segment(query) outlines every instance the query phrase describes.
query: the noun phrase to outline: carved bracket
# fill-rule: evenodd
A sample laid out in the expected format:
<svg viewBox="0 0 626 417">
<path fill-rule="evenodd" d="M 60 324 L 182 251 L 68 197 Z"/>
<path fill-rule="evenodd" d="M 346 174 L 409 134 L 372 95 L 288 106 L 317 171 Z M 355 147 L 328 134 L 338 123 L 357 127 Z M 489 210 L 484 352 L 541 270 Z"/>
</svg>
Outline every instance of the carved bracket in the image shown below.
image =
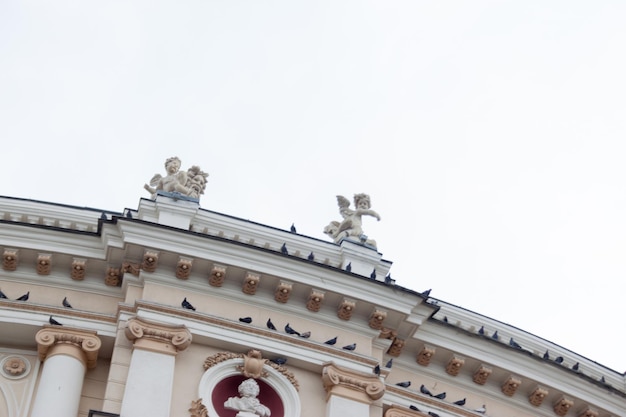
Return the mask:
<svg viewBox="0 0 626 417">
<path fill-rule="evenodd" d="M 282 303 L 286 303 L 288 300 L 292 290 L 293 284 L 285 281 L 280 281 L 275 290 L 274 297 L 276 301 Z"/>
<path fill-rule="evenodd" d="M 143 270 L 151 273 L 155 272 L 158 265 L 159 252 L 151 250 L 145 250 L 142 261 L 141 268 Z"/>
<path fill-rule="evenodd" d="M 325 292 L 317 289 L 312 289 L 309 295 L 309 297 L 306 305 L 307 309 L 314 312 L 318 312 L 320 310 L 322 303 L 324 299 Z"/>
<path fill-rule="evenodd" d="M 446 373 L 447 373 L 452 376 L 457 376 L 460 372 L 463 366 L 465 361 L 464 359 L 456 355 L 451 358 L 446 367 Z"/>
<path fill-rule="evenodd" d="M 487 381 L 488 377 L 492 374 L 492 369 L 484 365 L 481 365 L 475 372 L 473 376 L 473 382 L 480 385 L 484 385 Z"/>
<path fill-rule="evenodd" d="M 530 394 L 529 398 L 529 402 L 533 405 L 536 406 L 540 406 L 545 398 L 546 398 L 549 392 L 545 389 L 540 387 L 536 387 L 534 391 Z"/>
<path fill-rule="evenodd" d="M 42 275 L 49 275 L 51 271 L 51 261 L 52 255 L 50 254 L 39 254 L 37 260 L 37 264 L 36 268 L 37 274 Z"/>
<path fill-rule="evenodd" d="M 416 359 L 417 363 L 423 366 L 427 366 L 431 363 L 430 362 L 436 351 L 434 347 L 424 346 L 423 347 L 418 354 Z"/>
<path fill-rule="evenodd" d="M 7 271 L 16 271 L 17 267 L 19 261 L 18 250 L 16 249 L 5 249 L 3 253 L 3 269 Z"/>
<path fill-rule="evenodd" d="M 184 257 L 180 257 L 177 263 L 176 272 L 176 278 L 183 280 L 187 280 L 189 277 L 192 269 L 193 259 Z"/>
<path fill-rule="evenodd" d="M 121 269 L 119 268 L 112 267 L 108 267 L 106 273 L 105 280 L 105 284 L 108 286 L 120 286 L 122 281 L 121 274 Z"/>
<path fill-rule="evenodd" d="M 242 284 L 242 292 L 249 295 L 254 295 L 258 287 L 260 280 L 260 275 L 249 272 L 246 275 Z"/>
<path fill-rule="evenodd" d="M 214 265 L 210 273 L 209 280 L 209 285 L 216 287 L 222 287 L 226 274 L 226 267 L 219 265 Z"/>
<path fill-rule="evenodd" d="M 556 414 L 561 417 L 566 415 L 571 407 L 573 406 L 574 402 L 562 396 L 558 401 L 554 404 L 553 409 Z"/>
<path fill-rule="evenodd" d="M 344 298 L 340 304 L 338 308 L 337 316 L 341 319 L 346 321 L 351 319 L 352 314 L 356 305 L 356 302 L 352 300 L 345 298 Z"/>
<path fill-rule="evenodd" d="M 405 344 L 405 340 L 395 337 L 393 339 L 391 344 L 387 351 L 387 354 L 394 357 L 399 357 Z"/>
<path fill-rule="evenodd" d="M 387 312 L 383 310 L 378 308 L 374 308 L 374 309 L 370 316 L 369 322 L 368 324 L 370 328 L 377 330 L 381 330 L 383 326 L 383 322 L 387 316 Z"/>
<path fill-rule="evenodd" d="M 71 272 L 71 279 L 79 281 L 84 280 L 86 271 L 86 259 L 80 258 L 74 258 L 72 263 Z"/>
<path fill-rule="evenodd" d="M 513 396 L 521 384 L 522 382 L 521 380 L 512 376 L 509 376 L 509 377 L 502 386 L 501 389 L 504 394 L 508 396 Z"/>
</svg>

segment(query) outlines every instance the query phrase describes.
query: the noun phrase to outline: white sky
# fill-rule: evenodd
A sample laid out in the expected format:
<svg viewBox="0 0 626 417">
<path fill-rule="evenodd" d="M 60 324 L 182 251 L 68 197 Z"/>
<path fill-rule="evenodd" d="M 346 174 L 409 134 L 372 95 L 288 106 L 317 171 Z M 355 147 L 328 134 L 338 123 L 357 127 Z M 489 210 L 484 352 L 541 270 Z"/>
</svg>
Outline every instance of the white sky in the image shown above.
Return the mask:
<svg viewBox="0 0 626 417">
<path fill-rule="evenodd" d="M 3 144 L 0 194 L 118 211 L 137 207 L 140 198 L 149 196 L 141 187 L 156 173 L 164 174 L 163 161 L 170 156 L 179 155 L 185 169 L 194 164 L 211 173 L 201 207 L 286 229 L 294 222 L 299 233 L 325 239 L 322 229 L 330 221 L 339 219 L 335 196 L 367 192 L 383 221 L 365 218 L 364 229 L 378 244 L 384 258 L 393 261 L 392 275 L 398 284 L 418 291 L 432 288 L 431 295 L 534 333 L 618 371 L 626 371 L 623 343 L 626 260 L 626 53 L 626 3 L 622 1 L 314 1 L 24 1 L 0 1 L 0 135 Z"/>
</svg>

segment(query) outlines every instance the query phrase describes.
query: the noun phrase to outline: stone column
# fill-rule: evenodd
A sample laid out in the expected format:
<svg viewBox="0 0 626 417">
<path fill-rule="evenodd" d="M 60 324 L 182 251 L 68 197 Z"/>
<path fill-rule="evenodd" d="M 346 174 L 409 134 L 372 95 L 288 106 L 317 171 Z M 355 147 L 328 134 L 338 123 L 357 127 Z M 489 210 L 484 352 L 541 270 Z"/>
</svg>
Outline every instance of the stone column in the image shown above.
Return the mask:
<svg viewBox="0 0 626 417">
<path fill-rule="evenodd" d="M 370 416 L 370 405 L 384 395 L 385 387 L 383 383 L 379 377 L 373 375 L 360 373 L 349 369 L 343 368 L 331 363 L 325 366 L 323 370 L 322 377 L 323 382 L 327 395 L 326 417 L 340 417 L 356 415 L 361 416 Z"/>
<path fill-rule="evenodd" d="M 39 358 L 44 363 L 32 410 L 31 417 L 60 417 L 77 416 L 84 377 L 86 370 L 95 368 L 101 343 L 95 332 L 57 326 L 46 325 L 36 335 Z"/>
<path fill-rule="evenodd" d="M 134 345 L 121 408 L 121 417 L 169 417 L 175 365 L 175 357 L 179 351 L 186 349 L 191 343 L 192 337 L 188 329 L 183 325 L 178 326 L 159 324 L 140 318 L 129 319 L 125 332 L 126 336 Z"/>
</svg>

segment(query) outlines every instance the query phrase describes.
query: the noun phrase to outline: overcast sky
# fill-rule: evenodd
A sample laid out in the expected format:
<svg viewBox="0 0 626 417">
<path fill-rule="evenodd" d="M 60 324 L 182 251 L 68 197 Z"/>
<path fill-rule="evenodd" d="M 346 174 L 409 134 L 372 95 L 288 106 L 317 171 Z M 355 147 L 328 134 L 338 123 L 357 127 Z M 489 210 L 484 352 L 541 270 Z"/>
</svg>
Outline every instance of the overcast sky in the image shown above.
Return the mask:
<svg viewBox="0 0 626 417">
<path fill-rule="evenodd" d="M 0 135 L 3 144 L 0 194 L 116 211 L 137 207 L 140 198 L 149 196 L 142 188 L 170 156 L 179 155 L 185 168 L 197 164 L 210 174 L 201 207 L 286 229 L 294 222 L 299 233 L 326 240 L 322 229 L 330 220 L 339 220 L 335 196 L 366 192 L 383 220 L 364 218 L 364 232 L 377 241 L 380 253 L 394 263 L 391 272 L 398 284 L 421 292 L 432 287 L 432 296 L 500 320 L 547 339 L 622 373 L 626 368 L 623 348 L 626 282 L 626 1 L 611 1 L 285 1 L 0 1 Z"/>
</svg>

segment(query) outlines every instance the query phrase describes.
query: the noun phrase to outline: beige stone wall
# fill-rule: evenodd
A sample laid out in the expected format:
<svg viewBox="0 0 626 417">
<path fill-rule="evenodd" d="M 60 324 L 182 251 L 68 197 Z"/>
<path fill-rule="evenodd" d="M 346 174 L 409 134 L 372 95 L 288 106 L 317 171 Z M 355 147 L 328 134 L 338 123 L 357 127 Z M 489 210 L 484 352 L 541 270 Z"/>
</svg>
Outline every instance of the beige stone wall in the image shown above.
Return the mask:
<svg viewBox="0 0 626 417">
<path fill-rule="evenodd" d="M 86 373 L 83 385 L 81 397 L 79 405 L 79 412 L 78 417 L 87 417 L 90 409 L 101 410 L 106 389 L 107 379 L 110 367 L 110 363 L 106 360 L 99 359 L 96 368 L 88 371 Z"/>
</svg>

